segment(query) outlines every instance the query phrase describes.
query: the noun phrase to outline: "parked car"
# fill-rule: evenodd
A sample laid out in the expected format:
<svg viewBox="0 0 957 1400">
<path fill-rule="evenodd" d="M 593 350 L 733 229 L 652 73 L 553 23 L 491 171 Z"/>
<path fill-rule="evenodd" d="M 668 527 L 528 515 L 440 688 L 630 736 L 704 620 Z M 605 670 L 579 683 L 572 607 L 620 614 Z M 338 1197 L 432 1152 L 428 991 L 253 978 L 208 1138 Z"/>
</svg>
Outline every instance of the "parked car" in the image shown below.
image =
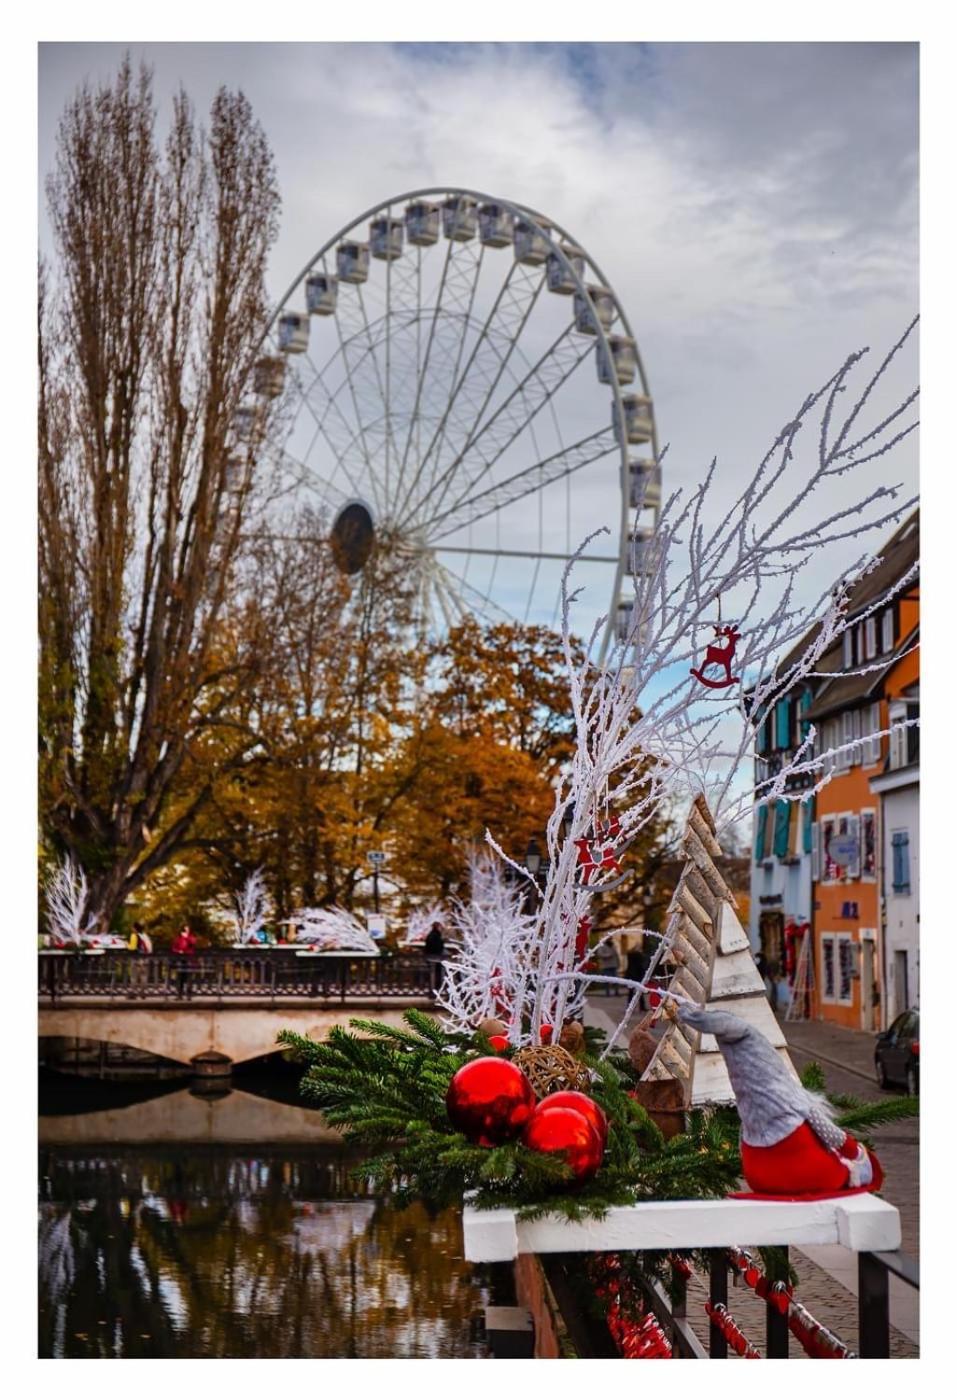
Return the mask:
<svg viewBox="0 0 957 1400">
<path fill-rule="evenodd" d="M 915 1095 L 919 1094 L 919 1012 L 914 1008 L 897 1017 L 888 1030 L 878 1035 L 875 1047 L 875 1066 L 878 1082 L 883 1089 L 893 1083 L 906 1086 L 908 1094 Z"/>
</svg>

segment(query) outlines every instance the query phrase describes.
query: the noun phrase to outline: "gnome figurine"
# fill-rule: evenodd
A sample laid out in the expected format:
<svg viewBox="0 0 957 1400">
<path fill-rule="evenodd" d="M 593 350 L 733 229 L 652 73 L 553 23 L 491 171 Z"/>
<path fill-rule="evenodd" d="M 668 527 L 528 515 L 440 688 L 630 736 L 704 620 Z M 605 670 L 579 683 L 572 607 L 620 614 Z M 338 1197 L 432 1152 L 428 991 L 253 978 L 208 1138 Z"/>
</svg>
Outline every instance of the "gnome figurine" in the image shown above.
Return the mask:
<svg viewBox="0 0 957 1400">
<path fill-rule="evenodd" d="M 766 1037 L 745 1021 L 725 1011 L 680 1005 L 668 1014 L 694 1030 L 714 1036 L 725 1061 L 736 1099 L 741 1125 L 741 1154 L 743 1175 L 755 1196 L 795 1199 L 817 1198 L 881 1188 L 883 1174 L 876 1158 L 834 1122 L 832 1111 L 824 1098 L 803 1088 Z"/>
</svg>

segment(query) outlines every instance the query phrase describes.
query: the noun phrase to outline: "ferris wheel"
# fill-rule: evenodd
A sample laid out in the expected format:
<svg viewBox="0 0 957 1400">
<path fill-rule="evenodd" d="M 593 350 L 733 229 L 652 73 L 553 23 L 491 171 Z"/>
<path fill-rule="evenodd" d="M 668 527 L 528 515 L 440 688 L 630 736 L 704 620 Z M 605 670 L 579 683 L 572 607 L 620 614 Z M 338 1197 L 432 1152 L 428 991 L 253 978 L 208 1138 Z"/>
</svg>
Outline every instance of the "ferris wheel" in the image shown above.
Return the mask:
<svg viewBox="0 0 957 1400">
<path fill-rule="evenodd" d="M 361 572 L 376 542 L 394 552 L 413 584 L 420 627 L 437 632 L 466 617 L 556 623 L 561 570 L 584 536 L 603 525 L 611 530 L 582 555 L 575 574 L 593 600 L 595 616 L 606 613 L 600 652 L 628 632 L 632 599 L 622 591 L 624 574 L 652 567 L 651 544 L 661 503 L 661 473 L 651 396 L 636 341 L 620 301 L 590 255 L 554 221 L 523 205 L 467 189 L 414 190 L 369 208 L 325 242 L 289 287 L 270 322 L 252 379 L 258 401 L 283 397 L 283 410 L 265 448 L 327 511 L 335 562 L 347 575 Z M 258 410 L 255 399 L 242 411 L 252 418 Z"/>
</svg>

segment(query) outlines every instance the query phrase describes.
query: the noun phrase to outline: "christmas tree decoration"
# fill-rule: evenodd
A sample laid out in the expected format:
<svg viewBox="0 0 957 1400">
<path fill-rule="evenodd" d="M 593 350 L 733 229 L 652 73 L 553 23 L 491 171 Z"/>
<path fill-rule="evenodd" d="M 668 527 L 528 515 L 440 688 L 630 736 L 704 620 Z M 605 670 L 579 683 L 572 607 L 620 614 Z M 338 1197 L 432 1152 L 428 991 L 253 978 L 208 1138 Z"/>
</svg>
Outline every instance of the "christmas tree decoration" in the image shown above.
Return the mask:
<svg viewBox="0 0 957 1400">
<path fill-rule="evenodd" d="M 714 630 L 716 642 L 707 647 L 704 661 L 700 668 L 691 668 L 690 674 L 706 686 L 713 689 L 723 689 L 740 682 L 740 676 L 731 676 L 731 664 L 740 636 L 733 624 L 729 626 L 715 626 Z M 710 666 L 715 666 L 723 670 L 723 678 L 707 677 L 704 673 Z M 717 639 L 722 639 L 720 646 Z"/>
<path fill-rule="evenodd" d="M 753 1193 L 765 1197 L 795 1199 L 879 1189 L 884 1175 L 874 1155 L 836 1124 L 831 1107 L 822 1096 L 809 1092 L 788 1068 L 768 1040 L 750 1024 L 726 1011 L 681 1005 L 676 1012 L 679 1022 L 702 1034 L 714 1036 L 727 1064 L 741 1123 L 741 1156 L 743 1173 Z"/>
<path fill-rule="evenodd" d="M 580 1021 L 569 1021 L 563 1027 L 559 1039 L 559 1046 L 577 1058 L 581 1056 L 585 1048 L 585 1040 L 584 1027 Z"/>
<path fill-rule="evenodd" d="M 528 1047 L 517 1052 L 513 1061 L 527 1074 L 538 1098 L 563 1090 L 588 1090 L 591 1082 L 588 1072 L 574 1056 L 559 1046 L 542 1045 L 537 1047 Z"/>
<path fill-rule="evenodd" d="M 264 875 L 261 868 L 252 873 L 238 892 L 233 896 L 231 913 L 235 927 L 237 944 L 245 945 L 251 942 L 254 936 L 270 918 L 272 914 L 272 902 L 266 889 Z"/>
<path fill-rule="evenodd" d="M 603 1146 L 599 1133 L 586 1116 L 575 1108 L 549 1105 L 546 1101 L 535 1108 L 523 1132 L 523 1143 L 537 1152 L 560 1155 L 571 1168 L 575 1181 L 584 1181 L 595 1175 L 601 1165 Z"/>
<path fill-rule="evenodd" d="M 607 1116 L 598 1104 L 586 1094 L 571 1089 L 552 1093 L 539 1100 L 538 1108 L 567 1107 L 581 1113 L 591 1125 L 599 1136 L 603 1150 L 607 1142 L 609 1128 Z"/>
<path fill-rule="evenodd" d="M 479 1022 L 477 1027 L 478 1031 L 490 1038 L 494 1036 L 505 1036 L 507 1032 L 507 1026 L 499 1019 L 495 1017 L 485 1017 Z"/>
<path fill-rule="evenodd" d="M 303 908 L 294 913 L 291 920 L 296 930 L 296 941 L 307 945 L 314 950 L 328 952 L 336 951 L 353 952 L 379 956 L 379 951 L 366 926 L 358 917 L 336 906 L 318 908 Z"/>
<path fill-rule="evenodd" d="M 485 1056 L 471 1061 L 458 1070 L 449 1084 L 446 1099 L 446 1107 L 450 1121 L 473 1142 L 481 1146 L 494 1146 L 518 1137 L 530 1119 L 536 1103 L 535 1093 L 527 1077 L 517 1065 L 501 1058 Z"/>
<path fill-rule="evenodd" d="M 498 1052 L 503 1052 L 508 1049 L 509 1043 L 507 1036 L 502 1034 L 494 1034 L 489 1037 L 489 1042 L 492 1048 Z"/>
</svg>

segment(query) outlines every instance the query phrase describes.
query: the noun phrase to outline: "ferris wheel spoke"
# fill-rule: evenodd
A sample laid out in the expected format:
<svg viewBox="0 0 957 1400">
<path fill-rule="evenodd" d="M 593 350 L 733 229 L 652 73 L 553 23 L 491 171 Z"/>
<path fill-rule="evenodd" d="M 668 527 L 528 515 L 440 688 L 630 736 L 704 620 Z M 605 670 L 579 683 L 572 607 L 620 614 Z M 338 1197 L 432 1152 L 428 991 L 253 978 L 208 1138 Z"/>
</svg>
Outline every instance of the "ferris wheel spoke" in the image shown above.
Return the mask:
<svg viewBox="0 0 957 1400">
<path fill-rule="evenodd" d="M 541 271 L 513 261 L 463 368 L 421 466 L 423 475 L 432 461 L 431 480 L 425 494 L 429 496 L 438 482 L 446 479 L 441 465 L 442 449 L 455 433 L 459 442 L 469 439 L 481 422 L 513 354 L 545 284 Z"/>
<path fill-rule="evenodd" d="M 377 478 L 374 471 L 364 428 L 363 417 L 359 409 L 358 394 L 340 316 L 336 314 L 334 318 L 338 336 L 341 359 L 345 372 L 362 454 L 366 469 L 366 479 L 372 488 L 378 506 Z"/>
<path fill-rule="evenodd" d="M 413 435 L 418 429 L 420 408 L 423 390 L 427 379 L 436 329 L 442 306 L 443 295 L 455 244 L 453 240 L 448 240 L 447 248 L 429 330 L 424 359 L 417 364 L 417 377 L 416 388 L 405 446 L 402 456 L 396 490 L 396 501 L 401 501 L 403 483 L 412 443 Z M 421 279 L 421 248 L 418 263 Z"/>
<path fill-rule="evenodd" d="M 443 489 L 438 499 L 428 499 L 428 516 L 433 516 L 449 493 L 456 468 L 460 467 L 469 453 L 474 453 L 481 465 L 473 477 L 467 473 L 468 485 L 452 503 L 452 509 L 456 508 L 493 469 L 504 454 L 559 392 L 592 352 L 592 347 L 581 348 L 571 340 L 570 327 L 563 332 L 516 386 L 483 427 L 474 434 L 445 472 Z"/>
<path fill-rule="evenodd" d="M 464 349 L 472 319 L 473 308 L 482 268 L 485 248 L 480 244 L 477 256 L 472 242 L 459 243 L 452 257 L 444 280 L 443 289 L 447 302 L 446 314 L 440 316 L 435 324 L 439 366 L 451 363 L 453 369 L 448 379 L 450 400 L 458 377 Z M 435 448 L 436 441 L 441 441 L 442 422 L 441 420 L 419 465 L 415 475 L 401 502 L 396 502 L 395 519 L 403 524 L 409 516 L 406 508 L 422 477 L 424 465 Z"/>
<path fill-rule="evenodd" d="M 554 482 L 570 475 L 618 450 L 613 430 L 609 428 L 598 432 L 565 449 L 510 476 L 471 497 L 463 499 L 458 505 L 432 518 L 429 525 L 429 539 L 437 541 L 533 493 L 542 491 Z"/>
<path fill-rule="evenodd" d="M 307 356 L 307 361 L 314 377 L 309 390 L 302 389 L 302 400 L 316 426 L 317 434 L 323 438 L 335 458 L 338 469 L 342 471 L 356 495 L 362 493 L 347 463 L 347 456 L 351 453 L 355 440 L 355 434 L 342 412 L 336 397 L 331 394 L 323 379 L 322 372 L 318 370 L 311 358 Z M 335 410 L 346 434 L 345 447 L 341 442 L 337 445 L 331 428 L 326 425 L 331 410 Z M 321 418 L 313 401 L 313 395 L 316 384 L 321 389 L 326 405 Z"/>
<path fill-rule="evenodd" d="M 488 618 L 489 620 L 509 622 L 514 620 L 510 613 L 493 601 L 490 595 L 497 567 L 498 551 L 495 551 L 496 560 L 493 566 L 492 580 L 486 593 L 482 593 L 480 589 L 469 583 L 460 575 L 443 563 L 436 563 L 437 573 L 442 579 L 446 587 L 457 600 L 464 614 L 471 612 Z"/>
</svg>

